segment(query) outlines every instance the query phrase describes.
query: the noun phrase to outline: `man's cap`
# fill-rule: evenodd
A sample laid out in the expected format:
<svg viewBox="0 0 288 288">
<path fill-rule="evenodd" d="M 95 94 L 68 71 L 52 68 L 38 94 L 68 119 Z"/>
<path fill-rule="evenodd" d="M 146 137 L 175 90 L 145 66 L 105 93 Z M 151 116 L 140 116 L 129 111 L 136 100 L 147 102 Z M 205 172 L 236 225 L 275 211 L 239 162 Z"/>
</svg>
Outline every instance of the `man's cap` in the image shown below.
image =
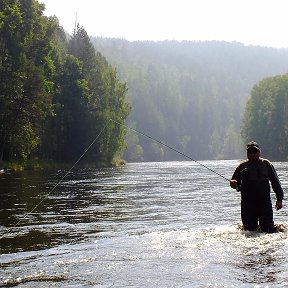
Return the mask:
<svg viewBox="0 0 288 288">
<path fill-rule="evenodd" d="M 259 144 L 257 142 L 253 141 L 252 141 L 248 143 L 246 149 L 247 150 L 251 149 L 255 149 L 260 150 Z"/>
</svg>

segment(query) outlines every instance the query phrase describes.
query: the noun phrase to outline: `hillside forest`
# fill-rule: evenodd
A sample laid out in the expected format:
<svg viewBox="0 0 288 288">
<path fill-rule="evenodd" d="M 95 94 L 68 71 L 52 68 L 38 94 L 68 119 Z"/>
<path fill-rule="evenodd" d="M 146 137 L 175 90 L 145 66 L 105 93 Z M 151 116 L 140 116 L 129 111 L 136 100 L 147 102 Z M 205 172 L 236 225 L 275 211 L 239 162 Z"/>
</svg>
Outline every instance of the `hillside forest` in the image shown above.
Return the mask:
<svg viewBox="0 0 288 288">
<path fill-rule="evenodd" d="M 57 17 L 44 17 L 45 6 L 34 0 L 2 0 L 0 4 L 0 162 L 25 162 L 32 159 L 56 162 L 72 163 L 84 153 L 82 162 L 88 165 L 104 166 L 109 165 L 117 158 L 123 158 L 129 162 L 144 161 L 186 160 L 176 150 L 197 160 L 214 159 L 238 159 L 243 157 L 244 143 L 250 140 L 259 141 L 265 156 L 278 160 L 287 161 L 288 117 L 288 49 L 278 49 L 266 47 L 245 46 L 239 43 L 175 41 L 144 42 L 94 37 L 87 34 L 84 27 L 77 23 L 71 35 L 60 26 Z M 170 150 L 161 142 L 175 149 Z"/>
<path fill-rule="evenodd" d="M 288 160 L 287 146 L 288 132 L 288 87 L 286 74 L 288 70 L 288 49 L 279 49 L 266 47 L 248 46 L 235 42 L 230 43 L 215 41 L 206 42 L 176 41 L 148 42 L 129 42 L 123 39 L 111 39 L 92 37 L 91 40 L 97 51 L 100 51 L 117 70 L 121 79 L 127 82 L 128 88 L 128 96 L 132 109 L 128 123 L 133 127 L 171 146 L 195 159 L 242 159 L 245 155 L 245 143 L 252 140 L 259 141 L 264 156 L 280 160 Z M 128 136 L 128 149 L 125 154 L 128 160 L 147 160 L 145 161 L 186 159 L 173 151 L 132 131 Z"/>
</svg>

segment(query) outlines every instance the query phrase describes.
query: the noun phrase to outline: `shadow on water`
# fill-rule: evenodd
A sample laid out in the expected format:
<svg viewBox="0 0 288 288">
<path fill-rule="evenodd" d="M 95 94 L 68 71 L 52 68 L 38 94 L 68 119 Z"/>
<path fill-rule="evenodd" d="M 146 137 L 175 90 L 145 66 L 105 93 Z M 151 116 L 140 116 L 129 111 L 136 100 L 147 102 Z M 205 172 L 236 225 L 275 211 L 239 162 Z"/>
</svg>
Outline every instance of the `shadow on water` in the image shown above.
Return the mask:
<svg viewBox="0 0 288 288">
<path fill-rule="evenodd" d="M 96 223 L 109 219 L 119 219 L 119 221 L 125 221 L 125 217 L 120 216 L 121 211 L 113 209 L 116 203 L 122 204 L 127 199 L 114 197 L 110 191 L 123 189 L 121 185 L 115 185 L 111 188 L 109 184 L 103 185 L 98 183 L 99 177 L 102 180 L 111 176 L 111 169 L 102 169 L 98 170 L 82 170 L 71 173 L 60 183 L 58 183 L 66 171 L 53 171 L 48 173 L 32 171 L 2 175 L 0 179 L 0 253 L 11 253 L 19 251 L 26 251 L 46 249 L 64 243 L 73 243 L 83 241 L 90 234 L 94 235 L 106 229 Z M 99 193 L 106 190 L 110 193 Z"/>
<path fill-rule="evenodd" d="M 16 236 L 4 237 L 0 239 L 0 247 L 1 245 L 0 253 L 9 253 L 14 252 L 34 250 L 47 249 L 64 242 L 68 243 L 71 242 L 71 238 L 68 233 L 64 234 L 55 232 L 56 233 L 50 233 L 31 228 L 33 229 L 25 233 L 20 233 Z"/>
</svg>

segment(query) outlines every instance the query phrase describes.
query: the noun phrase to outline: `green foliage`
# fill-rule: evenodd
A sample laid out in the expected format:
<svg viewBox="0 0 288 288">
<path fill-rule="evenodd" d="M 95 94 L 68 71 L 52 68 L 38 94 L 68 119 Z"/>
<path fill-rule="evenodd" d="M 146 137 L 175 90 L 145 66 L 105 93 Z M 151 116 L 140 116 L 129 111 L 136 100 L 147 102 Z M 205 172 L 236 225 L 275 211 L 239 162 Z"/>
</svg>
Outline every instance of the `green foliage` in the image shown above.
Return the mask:
<svg viewBox="0 0 288 288">
<path fill-rule="evenodd" d="M 39 160 L 44 159 L 70 163 L 76 161 L 90 144 L 95 141 L 93 149 L 89 150 L 84 161 L 96 165 L 109 165 L 115 156 L 119 156 L 126 145 L 124 140 L 126 131 L 124 123 L 130 111 L 130 106 L 126 103 L 127 85 L 118 80 L 116 70 L 112 68 L 101 54 L 96 52 L 84 28 L 79 25 L 68 42 L 65 33 L 59 25 L 57 18 L 43 16 L 44 6 L 35 0 L 2 0 L 0 4 L 0 148 L 0 161 L 25 161 L 30 157 L 37 156 Z"/>
<path fill-rule="evenodd" d="M 10 160 L 17 155 L 18 159 L 22 160 L 28 157 L 35 147 L 35 143 L 39 142 L 41 132 L 40 130 L 42 122 L 51 110 L 51 98 L 47 88 L 50 84 L 46 77 L 46 64 L 49 57 L 50 45 L 46 37 L 51 28 L 50 23 L 47 18 L 42 16 L 43 10 L 43 6 L 36 1 L 28 0 L 18 1 L 2 1 L 0 11 L 2 11 L 0 22 L 1 22 L 0 37 L 0 79 L 1 83 L 0 90 L 0 160 Z M 26 145 L 20 145 L 19 140 L 21 140 Z"/>
<path fill-rule="evenodd" d="M 86 81 L 78 80 L 77 84 L 82 83 L 82 94 L 75 93 L 69 88 L 69 93 L 72 93 L 74 98 L 78 101 L 77 109 L 82 109 L 76 113 L 75 107 L 71 109 L 73 115 L 77 115 L 77 119 L 73 123 L 73 133 L 79 130 L 79 135 L 73 135 L 73 138 L 81 139 L 81 134 L 83 139 L 82 143 L 78 143 L 77 147 L 81 150 L 89 145 L 97 135 L 101 134 L 97 142 L 86 155 L 86 161 L 96 162 L 97 161 L 111 163 L 115 155 L 126 147 L 124 140 L 125 132 L 126 134 L 124 123 L 130 111 L 130 107 L 125 101 L 125 96 L 127 92 L 126 84 L 121 83 L 117 78 L 117 73 L 100 53 L 96 53 L 94 48 L 86 32 L 83 27 L 78 26 L 74 34 L 69 43 L 68 51 L 80 61 L 82 76 Z M 70 140 L 65 143 L 67 154 L 71 153 L 69 147 Z"/>
<path fill-rule="evenodd" d="M 28 123 L 28 124 L 23 127 L 22 128 L 17 134 L 11 135 L 9 150 L 10 150 L 11 156 L 10 161 L 13 160 L 18 160 L 25 161 L 30 154 L 33 149 L 36 149 L 40 142 L 39 136 L 36 134 L 31 124 Z M 22 140 L 25 139 L 25 141 Z"/>
<path fill-rule="evenodd" d="M 266 156 L 275 160 L 287 160 L 288 150 L 287 140 L 288 138 L 288 113 L 287 109 L 288 105 L 288 74 L 266 78 L 262 80 L 256 85 L 253 88 L 250 99 L 248 100 L 245 111 L 242 128 L 242 135 L 246 142 L 253 140 L 258 141 L 264 154 Z"/>
</svg>

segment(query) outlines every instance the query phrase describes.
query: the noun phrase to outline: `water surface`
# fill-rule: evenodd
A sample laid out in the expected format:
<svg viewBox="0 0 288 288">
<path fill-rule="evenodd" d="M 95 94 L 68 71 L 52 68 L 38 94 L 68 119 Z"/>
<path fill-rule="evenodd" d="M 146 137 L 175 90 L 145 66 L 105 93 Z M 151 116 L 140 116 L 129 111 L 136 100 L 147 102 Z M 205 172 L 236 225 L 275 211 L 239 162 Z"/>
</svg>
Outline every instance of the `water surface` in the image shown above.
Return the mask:
<svg viewBox="0 0 288 288">
<path fill-rule="evenodd" d="M 288 287 L 287 231 L 275 234 L 255 233 L 245 234 L 239 229 L 240 221 L 240 194 L 230 188 L 227 181 L 194 162 L 162 162 L 160 163 L 137 163 L 115 168 L 92 170 L 75 170 L 59 183 L 66 171 L 12 173 L 0 176 L 0 287 L 196 287 Z M 203 164 L 225 177 L 230 178 L 238 161 L 204 161 Z M 285 191 L 288 185 L 287 177 L 288 163 L 274 163 Z M 282 211 L 275 211 L 275 222 L 287 225 L 287 211 L 285 202 Z M 272 193 L 273 203 L 276 197 Z"/>
</svg>

